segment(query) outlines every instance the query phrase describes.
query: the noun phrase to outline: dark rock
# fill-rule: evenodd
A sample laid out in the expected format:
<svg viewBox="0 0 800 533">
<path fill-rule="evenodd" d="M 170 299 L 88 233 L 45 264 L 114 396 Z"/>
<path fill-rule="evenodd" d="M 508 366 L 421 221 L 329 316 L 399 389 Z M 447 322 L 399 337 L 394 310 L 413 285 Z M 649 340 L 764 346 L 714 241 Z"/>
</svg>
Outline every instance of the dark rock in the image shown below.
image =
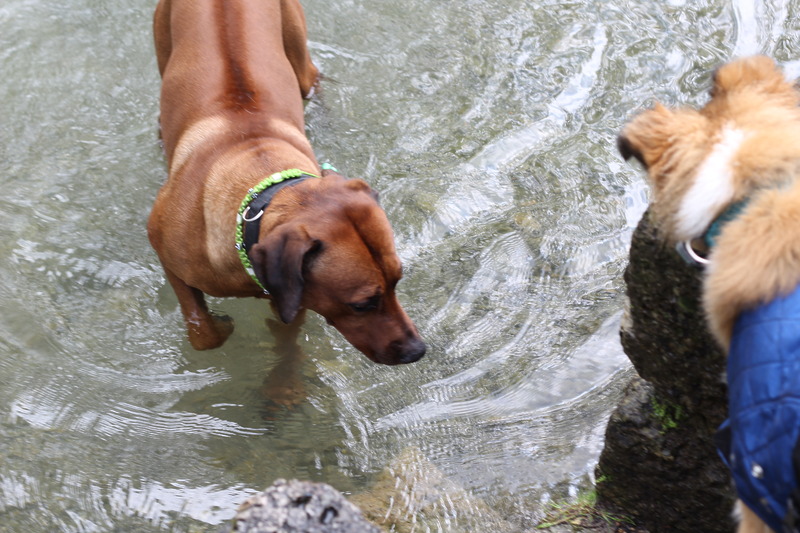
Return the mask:
<svg viewBox="0 0 800 533">
<path fill-rule="evenodd" d="M 624 398 L 608 422 L 605 445 L 597 469 L 598 505 L 629 516 L 653 533 L 664 532 L 702 531 L 708 533 L 732 531 L 733 488 L 728 472 L 716 453 L 712 438 L 727 412 L 726 387 L 724 381 L 725 357 L 707 330 L 701 304 L 701 270 L 686 264 L 674 249 L 663 244 L 651 221 L 646 213 L 632 237 L 630 262 L 625 274 L 629 305 L 620 333 L 623 346 L 639 375 L 628 387 Z"/>
<path fill-rule="evenodd" d="M 287 481 L 280 479 L 265 491 L 250 498 L 240 507 L 234 520 L 233 531 L 239 533 L 381 533 L 380 529 L 366 520 L 357 507 L 345 499 L 341 493 L 329 485 L 295 480 Z"/>
</svg>

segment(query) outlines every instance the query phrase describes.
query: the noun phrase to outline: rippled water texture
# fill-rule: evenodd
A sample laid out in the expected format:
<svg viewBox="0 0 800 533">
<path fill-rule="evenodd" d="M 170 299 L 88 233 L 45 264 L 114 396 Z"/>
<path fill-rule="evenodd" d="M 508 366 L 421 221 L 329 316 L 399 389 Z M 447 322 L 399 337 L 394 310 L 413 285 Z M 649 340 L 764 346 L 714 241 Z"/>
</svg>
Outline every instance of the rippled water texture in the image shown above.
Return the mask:
<svg viewBox="0 0 800 533">
<path fill-rule="evenodd" d="M 187 344 L 177 304 L 145 236 L 145 220 L 166 171 L 157 134 L 158 79 L 149 27 L 155 1 L 109 0 L 4 0 L 0 6 L 0 121 L 0 531 L 216 531 L 246 496 L 285 476 L 323 481 L 351 494 L 369 491 L 387 465 L 432 468 L 460 490 L 504 515 L 512 532 L 533 525 L 542 502 L 571 495 L 591 480 L 607 417 L 631 373 L 617 340 L 628 238 L 648 199 L 640 172 L 615 154 L 615 136 L 628 116 L 657 99 L 669 104 L 703 103 L 711 69 L 734 55 L 766 51 L 797 73 L 800 1 L 457 1 L 305 0 L 313 57 L 329 78 L 321 96 L 306 108 L 309 135 L 318 154 L 351 176 L 362 176 L 381 192 L 406 268 L 400 296 L 431 346 L 427 357 L 415 365 L 392 369 L 370 363 L 317 317 L 309 317 L 302 339 L 306 401 L 290 412 L 269 410 L 262 383 L 277 360 L 263 302 L 224 300 L 211 303 L 237 320 L 237 331 L 224 348 L 201 354 Z M 473 503 L 453 509 L 416 531 L 476 531 L 485 507 Z M 418 510 L 408 506 L 405 519 L 412 523 Z"/>
</svg>

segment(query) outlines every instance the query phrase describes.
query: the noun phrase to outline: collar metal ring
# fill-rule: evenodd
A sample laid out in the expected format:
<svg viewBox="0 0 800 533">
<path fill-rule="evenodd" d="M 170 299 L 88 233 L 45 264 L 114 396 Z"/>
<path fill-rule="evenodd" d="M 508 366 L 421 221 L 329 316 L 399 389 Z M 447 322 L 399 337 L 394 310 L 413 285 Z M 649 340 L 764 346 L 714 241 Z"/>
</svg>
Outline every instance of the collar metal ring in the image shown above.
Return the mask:
<svg viewBox="0 0 800 533">
<path fill-rule="evenodd" d="M 700 256 L 693 248 L 691 242 L 687 240 L 679 244 L 683 249 L 685 253 L 685 257 L 687 257 L 696 264 L 704 266 L 709 264 L 710 262 L 707 258 Z"/>
<path fill-rule="evenodd" d="M 250 209 L 249 205 L 244 211 L 242 214 L 242 219 L 246 222 L 251 222 L 257 220 L 263 215 L 264 211 L 260 210 L 256 215 L 250 218 L 247 217 L 247 213 L 248 213 Z"/>
</svg>

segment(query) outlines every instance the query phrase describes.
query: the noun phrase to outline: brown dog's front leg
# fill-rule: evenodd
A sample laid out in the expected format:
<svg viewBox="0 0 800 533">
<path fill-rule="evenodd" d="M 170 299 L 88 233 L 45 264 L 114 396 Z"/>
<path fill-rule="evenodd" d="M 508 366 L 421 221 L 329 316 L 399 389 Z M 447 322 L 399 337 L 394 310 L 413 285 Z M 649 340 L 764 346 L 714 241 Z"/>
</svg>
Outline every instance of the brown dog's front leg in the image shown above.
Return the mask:
<svg viewBox="0 0 800 533">
<path fill-rule="evenodd" d="M 178 299 L 187 329 L 189 341 L 196 350 L 206 350 L 216 348 L 222 345 L 234 330 L 233 320 L 229 317 L 224 315 L 213 316 L 207 307 L 203 292 L 188 285 L 169 270 L 165 269 L 166 276 Z"/>
</svg>

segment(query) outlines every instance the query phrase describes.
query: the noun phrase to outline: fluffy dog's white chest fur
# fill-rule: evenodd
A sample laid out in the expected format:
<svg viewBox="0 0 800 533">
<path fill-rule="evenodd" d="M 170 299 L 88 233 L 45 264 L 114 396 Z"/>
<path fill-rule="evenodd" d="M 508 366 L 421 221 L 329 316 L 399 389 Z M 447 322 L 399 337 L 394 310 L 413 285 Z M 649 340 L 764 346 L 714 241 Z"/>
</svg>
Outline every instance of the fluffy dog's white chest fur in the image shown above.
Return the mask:
<svg viewBox="0 0 800 533">
<path fill-rule="evenodd" d="M 745 137 L 743 130 L 727 126 L 722 129 L 720 139 L 714 146 L 709 154 L 699 167 L 693 183 L 682 201 L 677 217 L 676 232 L 680 239 L 692 239 L 702 235 L 717 215 L 732 199 L 734 195 L 733 172 L 733 160 Z"/>
</svg>

